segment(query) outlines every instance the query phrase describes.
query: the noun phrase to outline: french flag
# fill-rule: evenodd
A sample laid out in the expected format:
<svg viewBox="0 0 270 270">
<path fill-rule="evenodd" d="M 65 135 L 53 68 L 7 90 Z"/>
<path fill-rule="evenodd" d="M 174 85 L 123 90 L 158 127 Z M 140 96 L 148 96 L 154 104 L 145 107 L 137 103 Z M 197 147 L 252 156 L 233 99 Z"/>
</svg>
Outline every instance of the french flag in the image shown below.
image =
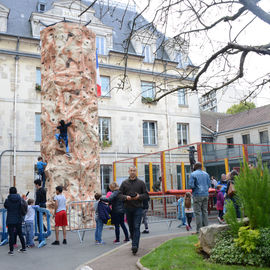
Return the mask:
<svg viewBox="0 0 270 270">
<path fill-rule="evenodd" d="M 96 79 L 97 91 L 97 95 L 98 97 L 101 96 L 101 80 L 99 71 L 98 58 L 98 54 L 96 49 Z"/>
</svg>

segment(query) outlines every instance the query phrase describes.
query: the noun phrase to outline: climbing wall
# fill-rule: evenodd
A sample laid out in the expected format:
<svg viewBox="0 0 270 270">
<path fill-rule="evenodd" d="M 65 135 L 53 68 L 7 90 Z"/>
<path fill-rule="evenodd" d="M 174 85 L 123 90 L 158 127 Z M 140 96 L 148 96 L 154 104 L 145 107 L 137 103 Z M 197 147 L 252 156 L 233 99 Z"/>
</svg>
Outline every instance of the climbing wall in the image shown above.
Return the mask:
<svg viewBox="0 0 270 270">
<path fill-rule="evenodd" d="M 96 191 L 100 191 L 99 174 L 99 151 L 98 120 L 96 86 L 96 61 L 95 34 L 84 26 L 78 24 L 62 22 L 46 28 L 41 33 L 41 40 L 42 44 L 41 55 L 41 65 L 42 83 L 41 87 L 42 107 L 41 123 L 42 129 L 42 136 L 41 151 L 43 158 L 48 164 L 45 171 L 48 181 L 46 184 L 49 200 L 54 195 L 56 186 L 61 185 L 64 187 L 64 193 L 68 201 L 76 201 L 93 199 L 93 196 Z M 66 155 L 66 151 L 65 147 L 59 144 L 54 135 L 60 131 L 57 128 L 60 120 L 72 123 L 68 130 L 68 137 L 70 157 Z"/>
</svg>

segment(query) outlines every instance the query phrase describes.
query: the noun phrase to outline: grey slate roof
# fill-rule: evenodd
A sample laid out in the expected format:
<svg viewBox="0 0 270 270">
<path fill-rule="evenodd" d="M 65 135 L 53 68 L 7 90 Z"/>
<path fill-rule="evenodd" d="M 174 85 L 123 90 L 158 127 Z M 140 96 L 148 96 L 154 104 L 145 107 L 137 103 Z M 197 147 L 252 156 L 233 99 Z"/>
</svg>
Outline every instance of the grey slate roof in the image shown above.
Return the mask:
<svg viewBox="0 0 270 270">
<path fill-rule="evenodd" d="M 95 10 L 95 16 L 100 19 L 102 23 L 113 28 L 113 50 L 121 52 L 124 52 L 124 42 L 128 37 L 130 33 L 130 28 L 129 23 L 137 14 L 133 11 L 111 6 L 102 5 L 96 4 L 99 2 L 96 2 L 93 7 Z M 32 12 L 37 12 L 37 6 L 38 0 L 0 0 L 0 3 L 10 9 L 9 18 L 8 16 L 7 34 L 12 35 L 23 37 L 32 38 L 31 27 L 29 19 Z M 157 53 L 157 58 L 170 61 L 170 60 L 164 48 L 160 48 Z M 148 22 L 141 16 L 140 16 L 136 25 L 136 29 L 137 29 Z M 163 38 L 162 34 L 158 32 L 155 33 L 158 35 L 157 46 L 158 49 L 160 43 Z M 52 3 L 56 0 L 45 0 L 47 3 L 46 11 L 52 7 Z M 128 52 L 133 54 L 137 54 L 131 44 L 130 44 Z M 82 1 L 85 5 L 89 6 L 89 2 Z M 123 24 L 121 22 L 123 17 Z"/>
<path fill-rule="evenodd" d="M 218 131 L 216 129 L 217 125 L 217 120 L 219 123 L 218 134 L 224 132 L 234 131 L 240 129 L 256 126 L 259 126 L 266 123 L 270 124 L 270 105 L 266 105 L 261 107 L 255 108 L 247 111 L 232 115 L 223 114 L 205 111 L 201 112 L 201 123 L 208 128 L 216 132 Z"/>
</svg>

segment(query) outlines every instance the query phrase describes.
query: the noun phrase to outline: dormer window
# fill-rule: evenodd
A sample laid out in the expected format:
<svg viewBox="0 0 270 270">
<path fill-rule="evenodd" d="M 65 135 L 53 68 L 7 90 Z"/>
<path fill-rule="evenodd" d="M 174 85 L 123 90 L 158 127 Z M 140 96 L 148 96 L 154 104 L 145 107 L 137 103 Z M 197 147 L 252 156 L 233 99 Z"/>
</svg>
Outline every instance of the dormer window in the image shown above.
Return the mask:
<svg viewBox="0 0 270 270">
<path fill-rule="evenodd" d="M 106 41 L 105 37 L 101 36 L 96 36 L 96 47 L 99 55 L 106 55 Z"/>
<path fill-rule="evenodd" d="M 151 63 L 153 59 L 151 48 L 151 46 L 146 44 L 143 44 L 142 47 L 142 54 L 144 57 L 144 62 L 149 63 Z"/>
<path fill-rule="evenodd" d="M 38 4 L 37 8 L 38 12 L 43 13 L 46 11 L 46 1 L 44 0 L 39 0 L 38 3 Z"/>
</svg>

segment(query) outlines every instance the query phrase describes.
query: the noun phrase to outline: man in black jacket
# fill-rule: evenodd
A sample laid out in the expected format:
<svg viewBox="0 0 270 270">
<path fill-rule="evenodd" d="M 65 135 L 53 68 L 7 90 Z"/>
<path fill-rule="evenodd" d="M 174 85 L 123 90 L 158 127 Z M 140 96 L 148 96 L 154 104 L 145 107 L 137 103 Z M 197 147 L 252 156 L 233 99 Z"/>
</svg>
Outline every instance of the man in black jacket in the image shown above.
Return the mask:
<svg viewBox="0 0 270 270">
<path fill-rule="evenodd" d="M 38 179 L 34 181 L 34 182 L 36 189 L 36 196 L 35 205 L 38 205 L 43 208 L 46 208 L 46 190 L 41 185 L 41 180 Z M 40 232 L 39 223 L 39 213 L 37 216 L 37 220 L 39 232 Z M 44 232 L 48 231 L 47 230 L 44 224 L 43 225 Z M 36 241 L 38 241 L 37 237 L 35 240 Z"/>
<path fill-rule="evenodd" d="M 10 251 L 7 253 L 10 255 L 14 255 L 13 251 L 14 249 L 15 237 L 14 233 L 16 229 L 17 235 L 19 236 L 22 246 L 21 250 L 20 248 L 19 250 L 20 252 L 24 252 L 26 251 L 25 246 L 25 242 L 24 238 L 22 234 L 22 224 L 23 218 L 21 214 L 21 201 L 22 199 L 18 193 L 17 195 L 17 191 L 16 187 L 10 187 L 9 191 L 9 195 L 5 201 L 4 206 L 7 210 L 7 222 L 9 238 L 9 245 Z"/>
<path fill-rule="evenodd" d="M 132 251 L 134 255 L 137 253 L 139 245 L 140 235 L 140 228 L 142 216 L 143 208 L 143 200 L 149 199 L 148 193 L 146 189 L 145 183 L 137 178 L 137 168 L 133 166 L 129 168 L 129 178 L 124 181 L 123 182 L 120 187 L 120 191 L 119 196 L 124 202 L 125 209 L 129 228 L 130 233 L 130 237 L 132 240 Z"/>
</svg>

